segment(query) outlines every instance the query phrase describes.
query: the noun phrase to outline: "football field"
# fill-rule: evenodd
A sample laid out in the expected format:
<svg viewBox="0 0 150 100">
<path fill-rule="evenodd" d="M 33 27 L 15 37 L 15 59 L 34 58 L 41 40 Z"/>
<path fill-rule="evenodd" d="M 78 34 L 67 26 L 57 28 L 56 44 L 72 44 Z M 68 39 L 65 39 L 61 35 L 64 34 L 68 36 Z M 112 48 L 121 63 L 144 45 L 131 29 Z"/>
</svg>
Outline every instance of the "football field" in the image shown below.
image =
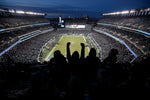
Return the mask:
<svg viewBox="0 0 150 100">
<path fill-rule="evenodd" d="M 69 36 L 61 36 L 61 37 L 58 42 L 47 55 L 45 59 L 45 61 L 49 61 L 53 56 L 55 51 L 58 50 L 60 50 L 62 54 L 66 57 L 66 51 L 67 53 L 66 48 L 67 42 L 70 42 L 71 43 L 70 46 L 71 55 L 74 51 L 78 51 L 80 56 L 81 52 L 81 45 L 79 44 L 84 43 L 86 45 L 88 45 L 86 42 L 85 36 L 75 36 L 77 35 L 74 36 L 70 35 L 72 36 L 67 35 Z M 85 56 L 87 56 L 89 52 L 89 47 L 85 47 Z"/>
</svg>

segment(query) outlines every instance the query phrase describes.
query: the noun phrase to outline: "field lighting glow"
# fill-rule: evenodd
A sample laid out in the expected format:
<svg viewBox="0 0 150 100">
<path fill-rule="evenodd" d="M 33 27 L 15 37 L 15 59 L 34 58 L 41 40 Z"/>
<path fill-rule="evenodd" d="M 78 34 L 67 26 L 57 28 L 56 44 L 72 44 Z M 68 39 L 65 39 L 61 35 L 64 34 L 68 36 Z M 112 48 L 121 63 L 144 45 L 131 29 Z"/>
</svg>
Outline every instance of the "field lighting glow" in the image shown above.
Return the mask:
<svg viewBox="0 0 150 100">
<path fill-rule="evenodd" d="M 106 13 L 102 14 L 103 16 L 112 15 L 125 15 L 130 14 L 137 13 L 141 12 L 139 13 L 143 12 L 142 13 L 146 12 L 146 14 L 149 10 L 150 12 L 150 8 L 145 8 L 141 9 L 134 9 L 121 11 L 115 12 Z"/>
<path fill-rule="evenodd" d="M 16 10 L 16 13 L 20 14 L 24 14 L 25 12 L 20 10 Z"/>
<path fill-rule="evenodd" d="M 127 14 L 131 12 L 127 10 L 124 11 L 117 12 L 107 13 L 102 14 L 105 15 L 116 15 L 123 14 Z"/>
<path fill-rule="evenodd" d="M 34 15 L 46 15 L 44 13 L 40 13 L 32 12 L 25 12 L 25 14 Z"/>
<path fill-rule="evenodd" d="M 122 11 L 121 14 L 128 14 L 130 12 L 128 11 Z"/>
<path fill-rule="evenodd" d="M 18 14 L 32 15 L 36 15 L 43 16 L 46 14 L 44 13 L 40 13 L 28 11 L 19 10 L 11 9 L 6 10 L 4 9 L 0 9 L 0 12 L 7 12 L 15 14 L 15 13 Z"/>
<path fill-rule="evenodd" d="M 130 13 L 135 13 L 135 10 L 131 10 Z"/>
<path fill-rule="evenodd" d="M 15 13 L 15 10 L 11 9 L 9 9 L 10 14 L 11 13 Z"/>
<path fill-rule="evenodd" d="M 31 15 L 35 13 L 31 12 L 26 12 L 26 14 L 30 14 Z"/>
</svg>

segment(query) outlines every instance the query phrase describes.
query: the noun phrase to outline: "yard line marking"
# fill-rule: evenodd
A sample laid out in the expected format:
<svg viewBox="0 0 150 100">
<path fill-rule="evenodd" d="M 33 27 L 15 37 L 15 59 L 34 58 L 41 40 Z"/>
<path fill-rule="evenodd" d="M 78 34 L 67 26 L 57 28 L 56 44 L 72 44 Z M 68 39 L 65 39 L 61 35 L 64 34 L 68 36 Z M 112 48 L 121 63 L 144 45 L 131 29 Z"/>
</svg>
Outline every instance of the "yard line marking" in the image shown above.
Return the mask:
<svg viewBox="0 0 150 100">
<path fill-rule="evenodd" d="M 51 51 L 46 58 L 45 61 L 49 61 L 49 59 L 48 59 L 52 52 L 55 50 L 56 46 L 54 47 L 53 47 Z"/>
<path fill-rule="evenodd" d="M 84 36 L 82 36 L 85 42 L 86 44 L 86 40 Z M 88 53 L 90 51 L 89 47 L 87 47 L 88 49 Z"/>
<path fill-rule="evenodd" d="M 58 43 L 62 40 L 63 36 L 62 36 L 58 42 Z"/>
<path fill-rule="evenodd" d="M 57 45 L 56 43 L 55 47 L 52 48 L 52 49 L 46 58 L 45 61 L 49 61 L 48 57 L 49 59 L 49 55 L 50 57 L 53 51 L 54 51 L 57 46 Z M 62 36 L 59 41 L 58 43 L 62 40 L 63 36 Z"/>
</svg>

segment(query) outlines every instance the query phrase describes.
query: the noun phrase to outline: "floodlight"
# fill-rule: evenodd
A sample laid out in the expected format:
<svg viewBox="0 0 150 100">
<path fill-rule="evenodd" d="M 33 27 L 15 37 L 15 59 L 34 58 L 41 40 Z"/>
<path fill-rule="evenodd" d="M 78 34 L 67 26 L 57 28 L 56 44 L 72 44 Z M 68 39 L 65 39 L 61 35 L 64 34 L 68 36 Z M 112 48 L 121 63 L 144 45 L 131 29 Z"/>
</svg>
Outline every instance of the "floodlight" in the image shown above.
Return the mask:
<svg viewBox="0 0 150 100">
<path fill-rule="evenodd" d="M 131 10 L 130 13 L 135 13 L 135 10 Z"/>
<path fill-rule="evenodd" d="M 16 13 L 20 14 L 24 14 L 25 12 L 20 10 L 16 10 Z"/>
<path fill-rule="evenodd" d="M 127 11 L 122 11 L 121 14 L 128 14 L 130 12 L 126 10 Z"/>
<path fill-rule="evenodd" d="M 10 14 L 11 13 L 15 13 L 15 10 L 11 9 L 9 9 Z"/>
<path fill-rule="evenodd" d="M 32 15 L 34 13 L 32 12 L 24 12 L 27 14 Z"/>
</svg>

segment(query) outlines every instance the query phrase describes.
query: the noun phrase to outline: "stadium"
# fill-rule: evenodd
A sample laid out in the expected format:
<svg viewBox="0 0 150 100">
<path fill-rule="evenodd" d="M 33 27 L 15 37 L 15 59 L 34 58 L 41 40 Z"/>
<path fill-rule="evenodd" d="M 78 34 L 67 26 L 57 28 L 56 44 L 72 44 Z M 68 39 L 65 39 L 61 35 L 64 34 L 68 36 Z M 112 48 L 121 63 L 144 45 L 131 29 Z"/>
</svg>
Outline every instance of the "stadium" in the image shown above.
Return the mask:
<svg viewBox="0 0 150 100">
<path fill-rule="evenodd" d="M 104 88 L 150 88 L 149 78 L 150 80 L 150 70 L 149 66 L 150 60 L 150 7 L 133 9 L 106 13 L 102 13 L 100 18 L 90 18 L 89 16 L 77 17 L 74 18 L 68 17 L 47 18 L 47 13 L 32 12 L 14 9 L 0 8 L 0 94 L 2 98 L 10 100 L 16 100 L 20 99 L 22 100 L 39 98 L 41 99 L 45 97 L 48 99 L 61 100 L 71 99 L 94 100 L 99 97 L 100 90 Z"/>
</svg>

